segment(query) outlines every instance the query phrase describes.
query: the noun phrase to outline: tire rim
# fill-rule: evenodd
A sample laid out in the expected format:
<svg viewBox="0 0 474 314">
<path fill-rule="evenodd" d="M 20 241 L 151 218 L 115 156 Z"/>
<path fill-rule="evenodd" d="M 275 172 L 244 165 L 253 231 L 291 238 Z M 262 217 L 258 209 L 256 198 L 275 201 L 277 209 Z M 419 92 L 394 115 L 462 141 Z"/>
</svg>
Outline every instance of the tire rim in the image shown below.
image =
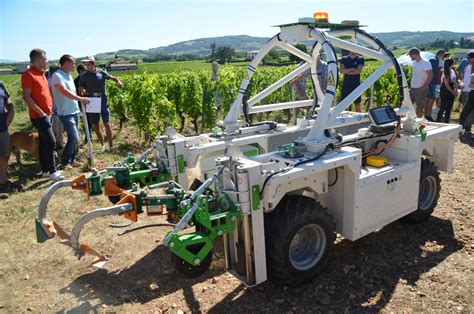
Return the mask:
<svg viewBox="0 0 474 314">
<path fill-rule="evenodd" d="M 312 268 L 320 261 L 324 253 L 326 246 L 326 234 L 324 230 L 320 225 L 314 224 L 309 224 L 299 230 L 292 239 L 289 250 L 289 258 L 292 265 L 296 270 L 304 271 Z"/>
<path fill-rule="evenodd" d="M 431 176 L 428 176 L 421 182 L 419 196 L 419 209 L 424 210 L 426 210 L 430 208 L 435 200 L 437 191 L 437 183 L 435 177 Z"/>
</svg>

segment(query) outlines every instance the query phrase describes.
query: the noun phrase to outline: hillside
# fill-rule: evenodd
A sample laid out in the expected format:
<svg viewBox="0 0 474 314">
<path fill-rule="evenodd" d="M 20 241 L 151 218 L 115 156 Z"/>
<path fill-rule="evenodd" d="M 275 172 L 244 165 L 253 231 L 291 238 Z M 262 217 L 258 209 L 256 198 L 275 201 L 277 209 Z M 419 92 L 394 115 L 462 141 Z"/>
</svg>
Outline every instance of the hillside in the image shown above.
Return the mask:
<svg viewBox="0 0 474 314">
<path fill-rule="evenodd" d="M 437 39 L 444 40 L 450 40 L 459 41 L 461 37 L 468 39 L 474 40 L 474 33 L 459 33 L 447 31 L 433 31 L 417 32 L 401 31 L 399 32 L 377 33 L 375 35 L 390 47 L 395 46 L 413 46 L 432 43 Z"/>
<path fill-rule="evenodd" d="M 229 46 L 238 51 L 246 51 L 259 49 L 264 45 L 269 38 L 263 37 L 256 37 L 245 35 L 237 35 L 233 36 L 229 36 L 202 38 L 180 42 L 166 46 L 154 48 L 146 50 L 126 49 L 113 52 L 100 53 L 95 56 L 99 59 L 111 59 L 116 55 L 132 58 L 141 58 L 152 55 L 180 55 L 184 54 L 207 55 L 210 53 L 210 46 L 213 42 L 218 46 Z M 384 42 L 388 47 L 397 46 L 413 46 L 430 43 L 438 39 L 459 41 L 461 37 L 469 38 L 474 40 L 474 33 L 460 33 L 445 31 L 415 32 L 401 31 L 399 32 L 377 33 L 374 34 Z"/>
<path fill-rule="evenodd" d="M 113 58 L 116 54 L 120 56 L 135 57 L 139 57 L 149 55 L 178 55 L 185 54 L 208 55 L 210 52 L 210 46 L 213 42 L 218 46 L 229 46 L 238 51 L 246 51 L 258 49 L 264 45 L 267 42 L 268 38 L 264 37 L 256 37 L 245 35 L 235 35 L 233 36 L 226 36 L 206 38 L 202 38 L 180 42 L 166 46 L 148 49 L 149 50 L 136 50 L 130 49 L 120 50 L 116 52 L 109 52 L 96 55 L 97 59 L 108 59 Z"/>
</svg>

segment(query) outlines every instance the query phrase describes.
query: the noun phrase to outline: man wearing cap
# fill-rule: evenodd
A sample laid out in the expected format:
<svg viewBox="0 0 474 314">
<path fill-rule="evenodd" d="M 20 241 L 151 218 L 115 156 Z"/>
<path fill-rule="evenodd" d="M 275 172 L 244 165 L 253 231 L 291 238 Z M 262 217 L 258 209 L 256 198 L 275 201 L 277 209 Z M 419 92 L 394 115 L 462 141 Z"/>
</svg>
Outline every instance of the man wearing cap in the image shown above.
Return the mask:
<svg viewBox="0 0 474 314">
<path fill-rule="evenodd" d="M 431 63 L 421 58 L 420 51 L 418 48 L 411 48 L 408 53 L 410 57 L 413 62 L 413 73 L 411 81 L 410 94 L 411 101 L 416 104 L 416 113 L 419 118 L 423 117 L 423 114 L 426 101 L 426 96 L 427 88 L 432 79 L 433 75 Z"/>
<path fill-rule="evenodd" d="M 85 95 L 88 97 L 101 97 L 101 113 L 87 113 L 87 117 L 89 124 L 89 128 L 93 125 L 97 136 L 103 149 L 105 149 L 104 140 L 99 125 L 100 117 L 102 117 L 110 149 L 113 145 L 112 132 L 110 125 L 110 110 L 107 101 L 105 81 L 109 79 L 115 82 L 118 88 L 123 88 L 122 82 L 117 78 L 108 74 L 105 70 L 97 69 L 95 65 L 95 58 L 92 56 L 88 56 L 81 62 L 86 66 L 86 71 L 80 76 L 79 85 L 81 90 L 85 91 Z"/>
<path fill-rule="evenodd" d="M 464 134 L 469 134 L 471 131 L 472 120 L 468 122 L 470 123 L 465 123 L 468 117 L 474 110 L 474 52 L 474 48 L 467 53 L 467 58 L 468 64 L 466 67 L 464 74 L 463 85 L 464 85 L 463 92 L 465 99 L 467 95 L 467 100 L 464 105 L 463 109 L 460 115 L 459 123 L 464 129 Z"/>
</svg>

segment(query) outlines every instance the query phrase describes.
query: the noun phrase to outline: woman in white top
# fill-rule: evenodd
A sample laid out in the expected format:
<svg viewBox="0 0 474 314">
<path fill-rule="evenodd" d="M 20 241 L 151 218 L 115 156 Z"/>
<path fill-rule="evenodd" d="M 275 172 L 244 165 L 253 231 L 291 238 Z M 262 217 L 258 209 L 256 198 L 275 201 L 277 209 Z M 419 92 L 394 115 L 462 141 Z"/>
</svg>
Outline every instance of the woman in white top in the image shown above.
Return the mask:
<svg viewBox="0 0 474 314">
<path fill-rule="evenodd" d="M 449 124 L 451 112 L 453 107 L 454 101 L 457 95 L 457 87 L 458 83 L 455 71 L 453 68 L 454 64 L 454 59 L 446 59 L 444 62 L 443 74 L 442 75 L 441 82 L 440 97 L 441 103 L 439 112 L 438 112 L 436 121 L 441 123 L 444 114 L 444 122 Z"/>
</svg>

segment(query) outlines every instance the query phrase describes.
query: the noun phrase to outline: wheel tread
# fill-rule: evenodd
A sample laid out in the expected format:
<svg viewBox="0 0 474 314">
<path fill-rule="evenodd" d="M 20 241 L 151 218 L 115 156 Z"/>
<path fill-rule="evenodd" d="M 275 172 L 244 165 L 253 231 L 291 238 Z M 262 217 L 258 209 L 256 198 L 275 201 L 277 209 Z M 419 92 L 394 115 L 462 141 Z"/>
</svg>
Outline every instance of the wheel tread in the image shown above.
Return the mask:
<svg viewBox="0 0 474 314">
<path fill-rule="evenodd" d="M 278 284 L 291 285 L 295 285 L 300 284 L 311 279 L 318 274 L 326 265 L 332 253 L 334 241 L 336 237 L 335 228 L 335 224 L 332 216 L 328 213 L 326 208 L 322 207 L 319 202 L 307 197 L 293 195 L 295 196 L 286 196 L 278 205 L 274 212 L 266 214 L 265 225 L 267 261 L 267 268 L 270 279 Z M 285 236 L 291 232 L 291 227 L 314 219 L 316 216 L 321 223 L 327 226 L 332 230 L 331 235 L 328 240 L 329 248 L 328 252 L 318 265 L 317 270 L 309 276 L 305 276 L 289 275 L 289 269 L 281 260 L 283 256 L 288 253 L 281 244 L 285 241 Z"/>
</svg>

